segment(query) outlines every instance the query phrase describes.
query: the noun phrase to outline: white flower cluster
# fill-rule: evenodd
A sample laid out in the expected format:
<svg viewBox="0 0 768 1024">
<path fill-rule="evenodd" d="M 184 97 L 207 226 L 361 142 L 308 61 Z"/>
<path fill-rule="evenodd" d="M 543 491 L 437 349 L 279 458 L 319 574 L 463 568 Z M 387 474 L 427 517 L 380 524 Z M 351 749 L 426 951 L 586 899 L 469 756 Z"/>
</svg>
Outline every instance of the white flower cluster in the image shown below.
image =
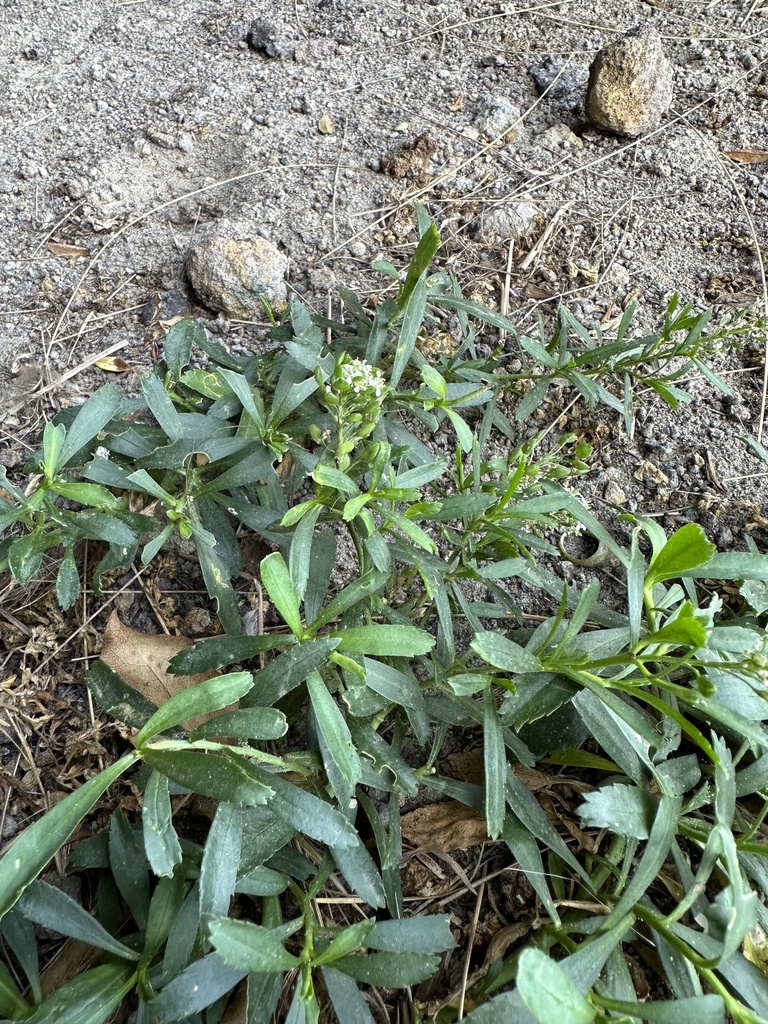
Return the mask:
<svg viewBox="0 0 768 1024">
<path fill-rule="evenodd" d="M 371 393 L 378 399 L 382 398 L 386 387 L 385 380 L 380 370 L 373 367 L 365 361 L 360 359 L 354 359 L 341 366 L 341 376 L 343 381 L 352 389 L 355 394 Z"/>
</svg>

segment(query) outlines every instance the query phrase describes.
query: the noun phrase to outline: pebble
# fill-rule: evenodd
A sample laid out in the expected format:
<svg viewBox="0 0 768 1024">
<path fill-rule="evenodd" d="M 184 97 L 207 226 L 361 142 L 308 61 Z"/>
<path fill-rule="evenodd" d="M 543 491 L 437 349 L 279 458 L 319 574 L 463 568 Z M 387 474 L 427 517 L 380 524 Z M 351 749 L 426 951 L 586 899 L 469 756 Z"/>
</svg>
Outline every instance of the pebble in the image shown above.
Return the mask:
<svg viewBox="0 0 768 1024">
<path fill-rule="evenodd" d="M 284 49 L 276 28 L 272 23 L 259 19 L 255 19 L 251 23 L 246 36 L 247 45 L 253 50 L 269 58 L 278 58 L 282 56 Z"/>
<path fill-rule="evenodd" d="M 567 62 L 564 58 L 554 57 L 549 57 L 541 64 L 528 69 L 533 78 L 540 96 L 546 92 L 548 99 L 560 99 L 581 97 L 587 82 L 589 71 L 584 65 Z"/>
<path fill-rule="evenodd" d="M 215 231 L 197 240 L 189 251 L 185 266 L 188 279 L 194 291 L 205 306 L 233 318 L 260 319 L 264 316 L 263 297 L 276 312 L 284 309 L 287 303 L 287 290 L 284 278 L 288 264 L 286 257 L 270 242 L 246 230 L 242 226 L 222 222 Z"/>
<path fill-rule="evenodd" d="M 580 150 L 584 148 L 584 142 L 571 130 L 569 126 L 563 123 L 559 123 L 553 125 L 536 138 L 536 142 L 543 147 L 551 151 L 556 151 L 562 149 L 569 149 Z"/>
<path fill-rule="evenodd" d="M 630 30 L 624 37 L 600 50 L 591 65 L 586 100 L 586 116 L 598 127 L 618 134 L 635 137 L 656 128 L 671 104 L 673 92 L 672 67 L 664 54 L 660 37 L 649 25 Z"/>
<path fill-rule="evenodd" d="M 508 97 L 486 94 L 482 99 L 481 104 L 474 119 L 475 126 L 488 138 L 494 139 L 504 134 L 521 118 L 521 109 Z"/>
<path fill-rule="evenodd" d="M 509 203 L 488 209 L 479 215 L 472 224 L 472 232 L 475 238 L 480 241 L 511 240 L 519 241 L 529 233 L 540 216 L 539 210 L 529 202 L 521 201 Z"/>
</svg>

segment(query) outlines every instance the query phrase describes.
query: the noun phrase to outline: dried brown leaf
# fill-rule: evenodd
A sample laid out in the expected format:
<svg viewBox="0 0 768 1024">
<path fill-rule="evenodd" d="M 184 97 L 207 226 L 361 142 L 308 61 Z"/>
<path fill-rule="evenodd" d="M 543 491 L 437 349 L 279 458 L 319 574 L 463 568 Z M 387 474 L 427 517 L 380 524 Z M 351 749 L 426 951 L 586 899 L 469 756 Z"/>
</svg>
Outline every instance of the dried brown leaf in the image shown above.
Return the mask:
<svg viewBox="0 0 768 1024">
<path fill-rule="evenodd" d="M 465 849 L 473 845 L 488 841 L 487 826 L 483 814 L 457 801 L 450 801 L 432 804 L 417 809 L 403 816 L 402 821 L 402 835 L 416 846 L 425 846 L 441 851 L 448 852 L 459 849 Z"/>
<path fill-rule="evenodd" d="M 90 252 L 88 248 L 81 246 L 64 243 L 59 243 L 52 241 L 47 241 L 47 247 L 53 254 L 68 258 L 81 258 L 89 256 Z"/>
<path fill-rule="evenodd" d="M 109 372 L 120 373 L 127 372 L 130 368 L 129 364 L 121 358 L 116 356 L 106 356 L 96 361 L 95 365 L 101 369 Z"/>
<path fill-rule="evenodd" d="M 221 1019 L 220 1024 L 247 1024 L 248 1020 L 248 991 L 246 982 L 242 982 L 237 991 L 235 998 L 227 1007 L 224 1014 Z"/>
<path fill-rule="evenodd" d="M 735 162 L 749 164 L 763 163 L 768 162 L 768 151 L 751 148 L 741 148 L 733 150 L 724 151 L 724 155 Z"/>
<path fill-rule="evenodd" d="M 158 707 L 175 694 L 215 676 L 216 672 L 200 673 L 193 675 L 175 675 L 168 671 L 169 661 L 179 652 L 193 645 L 193 640 L 183 636 L 177 636 L 145 634 L 124 625 L 114 610 L 107 623 L 101 655 L 102 660 L 130 685 Z M 184 728 L 191 730 L 211 716 L 199 716 L 184 723 Z"/>
<path fill-rule="evenodd" d="M 42 993 L 44 997 L 50 996 L 78 974 L 98 964 L 104 958 L 104 952 L 80 940 L 68 939 L 41 973 L 40 981 Z"/>
<path fill-rule="evenodd" d="M 517 942 L 531 930 L 535 919 L 531 918 L 505 927 L 499 930 L 488 943 L 483 965 L 488 966 L 502 958 L 512 944 Z"/>
</svg>

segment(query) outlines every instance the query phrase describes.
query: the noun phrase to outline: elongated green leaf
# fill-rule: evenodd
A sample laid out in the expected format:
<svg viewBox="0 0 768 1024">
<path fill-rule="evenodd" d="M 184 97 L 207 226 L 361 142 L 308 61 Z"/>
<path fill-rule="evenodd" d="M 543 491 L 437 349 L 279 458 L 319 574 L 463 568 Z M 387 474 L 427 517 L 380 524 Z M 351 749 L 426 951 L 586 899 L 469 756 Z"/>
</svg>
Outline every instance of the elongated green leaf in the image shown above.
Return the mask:
<svg viewBox="0 0 768 1024">
<path fill-rule="evenodd" d="M 216 953 L 212 953 L 192 964 L 168 984 L 150 1004 L 151 1019 L 168 1024 L 178 1021 L 185 1021 L 209 1006 L 236 986 L 246 974 L 246 970 L 226 964 Z"/>
<path fill-rule="evenodd" d="M 100 966 L 84 972 L 59 988 L 41 1003 L 35 1013 L 26 1019 L 25 1024 L 104 1024 L 135 985 L 135 971 L 131 965 L 121 963 Z"/>
<path fill-rule="evenodd" d="M 754 554 L 750 552 L 718 552 L 707 561 L 677 574 L 683 578 L 705 578 L 718 579 L 757 580 L 768 581 L 768 556 L 763 554 Z"/>
<path fill-rule="evenodd" d="M 443 915 L 432 915 L 424 917 L 417 917 L 401 920 L 379 921 L 367 937 L 365 944 L 368 948 L 401 953 L 409 952 L 435 954 L 457 947 L 450 928 L 450 917 Z"/>
<path fill-rule="evenodd" d="M 322 953 L 316 956 L 313 961 L 313 966 L 320 966 L 330 964 L 335 960 L 352 952 L 367 944 L 366 939 L 376 923 L 372 920 L 364 920 L 343 929 L 340 934 L 335 937 Z"/>
<path fill-rule="evenodd" d="M 349 726 L 353 741 L 357 749 L 365 752 L 365 760 L 371 760 L 373 768 L 380 776 L 383 772 L 388 782 L 390 777 L 394 780 L 394 792 L 401 791 L 413 796 L 418 792 L 418 781 L 412 769 L 405 761 L 371 726 L 368 721 L 350 715 Z"/>
<path fill-rule="evenodd" d="M 349 497 L 359 494 L 360 489 L 353 479 L 343 472 L 330 465 L 319 463 L 315 468 L 311 475 L 316 484 L 332 488 Z"/>
<path fill-rule="evenodd" d="M 413 352 L 419 332 L 422 327 L 427 297 L 427 290 L 422 280 L 418 280 L 406 304 L 397 345 L 392 366 L 389 377 L 389 386 L 394 389 L 399 382 L 403 372 Z"/>
<path fill-rule="evenodd" d="M 314 538 L 315 526 L 322 507 L 317 503 L 301 519 L 295 529 L 290 548 L 289 563 L 290 575 L 301 601 L 303 599 L 308 584 Z"/>
<path fill-rule="evenodd" d="M 501 725 L 492 689 L 490 685 L 485 688 L 483 698 L 483 738 L 485 785 L 485 814 L 489 838 L 496 840 L 502 832 L 505 818 L 506 796 L 505 788 L 507 763 Z"/>
<path fill-rule="evenodd" d="M 266 636 L 227 635 L 214 637 L 200 641 L 193 646 L 182 650 L 171 659 L 168 667 L 172 673 L 183 675 L 214 671 L 237 662 L 245 662 L 267 651 L 282 647 L 290 646 L 296 642 L 294 635 L 273 635 Z"/>
<path fill-rule="evenodd" d="M 200 912 L 202 921 L 227 915 L 231 898 L 234 892 L 240 860 L 244 818 L 240 807 L 227 803 L 219 803 L 207 838 L 200 870 Z"/>
<path fill-rule="evenodd" d="M 272 708 L 251 707 L 220 714 L 202 724 L 191 734 L 190 739 L 195 740 L 208 737 L 224 737 L 264 741 L 279 738 L 286 734 L 288 726 L 284 714 Z"/>
<path fill-rule="evenodd" d="M 275 795 L 270 805 L 272 810 L 296 829 L 333 847 L 341 848 L 357 846 L 359 838 L 355 830 L 338 810 L 330 804 L 286 781 L 278 776 L 272 775 L 255 765 L 251 767 L 256 777 L 262 780 L 265 786 L 270 786 L 274 791 Z"/>
<path fill-rule="evenodd" d="M 192 536 L 197 548 L 198 559 L 208 593 L 215 599 L 218 618 L 227 633 L 238 635 L 244 632 L 243 624 L 237 597 L 230 581 L 231 569 L 219 553 L 219 549 L 213 536 L 196 521 L 191 520 Z"/>
<path fill-rule="evenodd" d="M 68 547 L 63 558 L 58 571 L 56 581 L 56 594 L 59 605 L 65 611 L 73 606 L 78 596 L 80 588 L 79 574 L 72 549 Z"/>
<path fill-rule="evenodd" d="M 492 632 L 488 632 L 475 635 L 469 646 L 487 662 L 495 667 L 515 674 L 520 673 L 539 672 L 543 671 L 543 666 L 537 657 L 531 653 L 500 634 Z"/>
<path fill-rule="evenodd" d="M 187 789 L 220 800 L 238 804 L 257 805 L 266 803 L 273 796 L 273 790 L 262 774 L 256 774 L 256 769 L 242 758 L 229 757 L 225 754 L 192 750 L 171 750 L 159 749 L 155 746 L 148 746 L 142 752 L 143 759 L 152 767 Z"/>
<path fill-rule="evenodd" d="M 48 812 L 19 836 L 11 848 L 0 860 L 0 918 L 13 906 L 30 883 L 39 875 L 50 860 L 67 841 L 80 822 L 101 796 L 139 757 L 135 751 L 125 755 L 112 765 L 60 801 Z"/>
<path fill-rule="evenodd" d="M 142 808 L 142 822 L 145 851 L 151 868 L 155 875 L 162 877 L 172 876 L 175 867 L 182 861 L 182 850 L 172 823 L 172 813 L 167 778 L 153 770 L 145 790 Z"/>
<path fill-rule="evenodd" d="M 293 633 L 300 638 L 304 635 L 300 611 L 300 597 L 282 555 L 278 552 L 273 552 L 262 560 L 260 570 L 262 582 L 273 604 Z"/>
<path fill-rule="evenodd" d="M 418 683 L 414 677 L 393 667 L 366 657 L 364 663 L 367 685 L 376 692 L 385 697 L 394 704 L 420 711 L 424 711 L 426 707 L 424 697 Z"/>
<path fill-rule="evenodd" d="M 123 400 L 122 389 L 116 384 L 106 384 L 90 396 L 80 408 L 75 418 L 68 428 L 66 438 L 60 454 L 60 466 L 64 466 L 80 449 L 93 440 L 96 436 L 116 414 Z"/>
<path fill-rule="evenodd" d="M 86 674 L 86 681 L 89 689 L 100 706 L 113 717 L 139 730 L 157 710 L 156 706 L 139 692 L 128 685 L 121 676 L 99 659 L 91 667 Z"/>
<path fill-rule="evenodd" d="M 368 905 L 374 908 L 384 907 L 386 900 L 385 890 L 382 879 L 372 857 L 358 836 L 355 843 L 349 846 L 330 845 L 330 850 L 338 867 L 350 886 L 351 890 L 358 894 Z"/>
<path fill-rule="evenodd" d="M 199 339 L 205 340 L 205 330 L 199 322 L 191 317 L 185 317 L 171 326 L 164 340 L 164 359 L 173 376 L 177 380 L 181 377 L 183 369 L 189 364 L 193 344 L 199 344 Z"/>
<path fill-rule="evenodd" d="M 241 702 L 241 706 L 258 705 L 272 705 L 305 680 L 311 671 L 322 665 L 332 651 L 338 647 L 340 639 L 333 637 L 322 637 L 298 644 L 271 661 L 255 675 L 254 688 Z"/>
<path fill-rule="evenodd" d="M 428 653 L 435 644 L 435 638 L 430 634 L 416 627 L 405 625 L 374 624 L 366 626 L 352 627 L 331 634 L 339 639 L 338 651 L 342 653 L 351 653 L 375 656 L 414 657 Z"/>
<path fill-rule="evenodd" d="M 151 898 L 144 944 L 143 956 L 147 959 L 153 958 L 165 942 L 178 918 L 184 903 L 185 888 L 186 884 L 183 871 L 178 871 L 173 875 L 160 878 L 155 888 Z"/>
<path fill-rule="evenodd" d="M 183 971 L 193 957 L 198 938 L 200 920 L 199 907 L 199 887 L 196 881 L 180 908 L 169 933 L 163 958 L 163 977 L 175 978 Z"/>
<path fill-rule="evenodd" d="M 272 930 L 244 921 L 220 919 L 210 923 L 209 931 L 210 940 L 223 961 L 232 966 L 250 973 L 270 973 L 299 967 L 300 960 L 288 952 Z"/>
<path fill-rule="evenodd" d="M 545 954 L 534 948 L 525 948 L 520 956 L 518 964 L 517 988 L 527 1009 L 541 1024 L 593 1024 L 597 1011 L 587 1001 L 562 968 Z"/>
<path fill-rule="evenodd" d="M 336 797 L 342 805 L 347 805 L 353 798 L 356 785 L 360 781 L 361 771 L 360 761 L 345 720 L 318 672 L 314 671 L 307 677 L 307 687 L 317 725 L 323 758 L 323 764 Z"/>
<path fill-rule="evenodd" d="M 373 570 L 348 585 L 325 606 L 312 622 L 310 631 L 314 634 L 323 626 L 367 597 L 377 592 L 382 588 L 388 577 L 388 573 L 384 571 Z"/>
<path fill-rule="evenodd" d="M 156 375 L 152 373 L 141 379 L 141 388 L 148 406 L 150 410 L 162 429 L 171 441 L 179 440 L 183 435 L 183 428 L 180 416 L 162 383 Z"/>
<path fill-rule="evenodd" d="M 332 571 L 336 561 L 337 544 L 335 535 L 330 528 L 322 528 L 314 535 L 308 580 L 303 599 L 306 622 L 311 624 L 318 615 L 329 589 L 332 575 Z"/>
<path fill-rule="evenodd" d="M 236 702 L 248 692 L 253 685 L 253 675 L 248 672 L 237 672 L 216 677 L 186 688 L 170 697 L 153 715 L 135 738 L 135 746 L 140 749 L 150 740 L 161 733 L 171 729 L 190 718 L 211 713 Z"/>
<path fill-rule="evenodd" d="M 22 996 L 16 984 L 4 963 L 0 960 L 0 1014 L 7 1018 L 24 1019 L 29 1015 L 31 1008 Z"/>
<path fill-rule="evenodd" d="M 248 1006 L 246 1024 L 262 1024 L 266 1021 L 271 1021 L 282 990 L 283 972 L 275 973 L 249 973 L 247 982 Z"/>
<path fill-rule="evenodd" d="M 712 558 L 716 551 L 715 545 L 708 541 L 703 530 L 698 524 L 688 523 L 673 533 L 668 539 L 665 545 L 651 561 L 646 578 L 646 587 L 677 576 L 683 572 L 702 565 Z"/>
<path fill-rule="evenodd" d="M 25 917 L 34 922 L 61 934 L 74 938 L 128 960 L 139 960 L 139 954 L 124 945 L 107 932 L 98 921 L 79 904 L 61 890 L 38 879 L 30 885 L 19 901 L 18 908 Z"/>
<path fill-rule="evenodd" d="M 43 997 L 42 993 L 37 942 L 34 925 L 19 912 L 17 906 L 8 911 L 0 923 L 0 933 L 21 966 L 29 982 L 31 997 L 35 1002 L 41 1002 Z M 10 988 L 6 977 L 5 980 L 0 980 L 0 989 L 6 994 L 1 998 L 15 1000 L 16 985 L 11 978 Z M 13 1010 L 7 1011 L 0 1005 L 0 1012 L 9 1016 L 18 1015 L 19 1011 Z M 18 998 L 22 999 L 19 992 Z"/>
<path fill-rule="evenodd" d="M 410 263 L 405 280 L 398 293 L 397 300 L 397 306 L 401 311 L 407 307 L 416 288 L 422 278 L 426 273 L 440 245 L 440 235 L 435 225 L 431 222 L 422 235 Z"/>
<path fill-rule="evenodd" d="M 694 1021 L 698 1024 L 725 1024 L 726 1016 L 723 1000 L 720 995 L 706 994 L 670 1001 L 652 1002 L 648 1001 L 640 1003 L 616 1000 L 606 1000 L 601 1003 L 614 1011 L 640 1018 L 649 1024 L 690 1024 Z"/>
<path fill-rule="evenodd" d="M 374 1020 L 363 996 L 354 980 L 349 976 L 335 970 L 331 967 L 323 967 L 322 972 L 324 982 L 338 1019 L 338 1024 L 375 1024 Z"/>
<path fill-rule="evenodd" d="M 432 976 L 439 965 L 439 957 L 421 953 L 410 953 L 406 954 L 383 952 L 370 954 L 355 954 L 343 957 L 334 962 L 333 967 L 362 983 L 390 987 L 403 988 L 420 982 Z"/>
<path fill-rule="evenodd" d="M 143 847 L 139 833 L 130 826 L 122 811 L 119 810 L 112 815 L 109 832 L 109 851 L 110 865 L 118 890 L 130 909 L 136 923 L 142 931 L 146 926 L 150 899 L 150 882 Z"/>
<path fill-rule="evenodd" d="M 638 787 L 619 784 L 614 784 L 584 794 L 584 802 L 577 811 L 586 827 L 607 828 L 618 835 L 629 836 L 643 840 L 648 839 L 658 806 L 658 800 L 650 793 Z"/>
<path fill-rule="evenodd" d="M 682 801 L 682 797 L 662 795 L 660 799 L 656 814 L 645 849 L 633 874 L 606 923 L 613 924 L 626 914 L 641 898 L 656 877 L 667 857 L 676 834 Z"/>
</svg>

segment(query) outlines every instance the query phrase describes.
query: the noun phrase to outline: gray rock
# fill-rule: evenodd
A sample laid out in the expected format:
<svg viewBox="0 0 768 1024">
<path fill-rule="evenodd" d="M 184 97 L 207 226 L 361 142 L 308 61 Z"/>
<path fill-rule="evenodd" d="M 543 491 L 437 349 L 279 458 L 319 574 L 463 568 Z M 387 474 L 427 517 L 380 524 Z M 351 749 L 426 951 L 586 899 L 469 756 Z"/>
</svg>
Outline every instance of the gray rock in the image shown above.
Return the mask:
<svg viewBox="0 0 768 1024">
<path fill-rule="evenodd" d="M 246 36 L 247 46 L 269 58 L 280 58 L 283 54 L 284 48 L 276 28 L 272 23 L 259 19 L 255 19 L 251 23 Z"/>
<path fill-rule="evenodd" d="M 249 319 L 262 317 L 264 312 L 262 297 L 277 312 L 287 305 L 287 291 L 284 278 L 289 262 L 273 244 L 240 226 L 222 223 L 215 232 L 199 239 L 188 252 L 185 268 L 188 279 L 194 291 L 204 305 L 233 318 Z"/>
<path fill-rule="evenodd" d="M 633 29 L 616 42 L 606 45 L 596 56 L 590 68 L 586 102 L 586 116 L 598 127 L 623 135 L 634 137 L 657 127 L 672 101 L 673 89 L 672 67 L 664 55 L 660 38 L 650 25 Z"/>
<path fill-rule="evenodd" d="M 584 143 L 566 124 L 558 123 L 545 130 L 536 140 L 537 144 L 548 150 L 555 152 L 559 150 L 580 150 L 584 148 Z"/>
<path fill-rule="evenodd" d="M 581 97 L 587 82 L 589 71 L 585 65 L 568 62 L 563 58 L 550 56 L 544 62 L 529 69 L 530 73 L 533 78 L 540 96 L 546 92 L 548 99 L 556 99 L 560 100 Z"/>
<path fill-rule="evenodd" d="M 473 235 L 477 240 L 484 241 L 508 240 L 513 239 L 518 242 L 530 232 L 540 215 L 538 209 L 529 202 L 521 201 L 490 208 L 479 215 L 471 225 Z"/>
<path fill-rule="evenodd" d="M 503 134 L 521 119 L 521 109 L 507 97 L 487 94 L 482 99 L 474 120 L 475 125 L 485 137 L 496 139 Z"/>
</svg>

